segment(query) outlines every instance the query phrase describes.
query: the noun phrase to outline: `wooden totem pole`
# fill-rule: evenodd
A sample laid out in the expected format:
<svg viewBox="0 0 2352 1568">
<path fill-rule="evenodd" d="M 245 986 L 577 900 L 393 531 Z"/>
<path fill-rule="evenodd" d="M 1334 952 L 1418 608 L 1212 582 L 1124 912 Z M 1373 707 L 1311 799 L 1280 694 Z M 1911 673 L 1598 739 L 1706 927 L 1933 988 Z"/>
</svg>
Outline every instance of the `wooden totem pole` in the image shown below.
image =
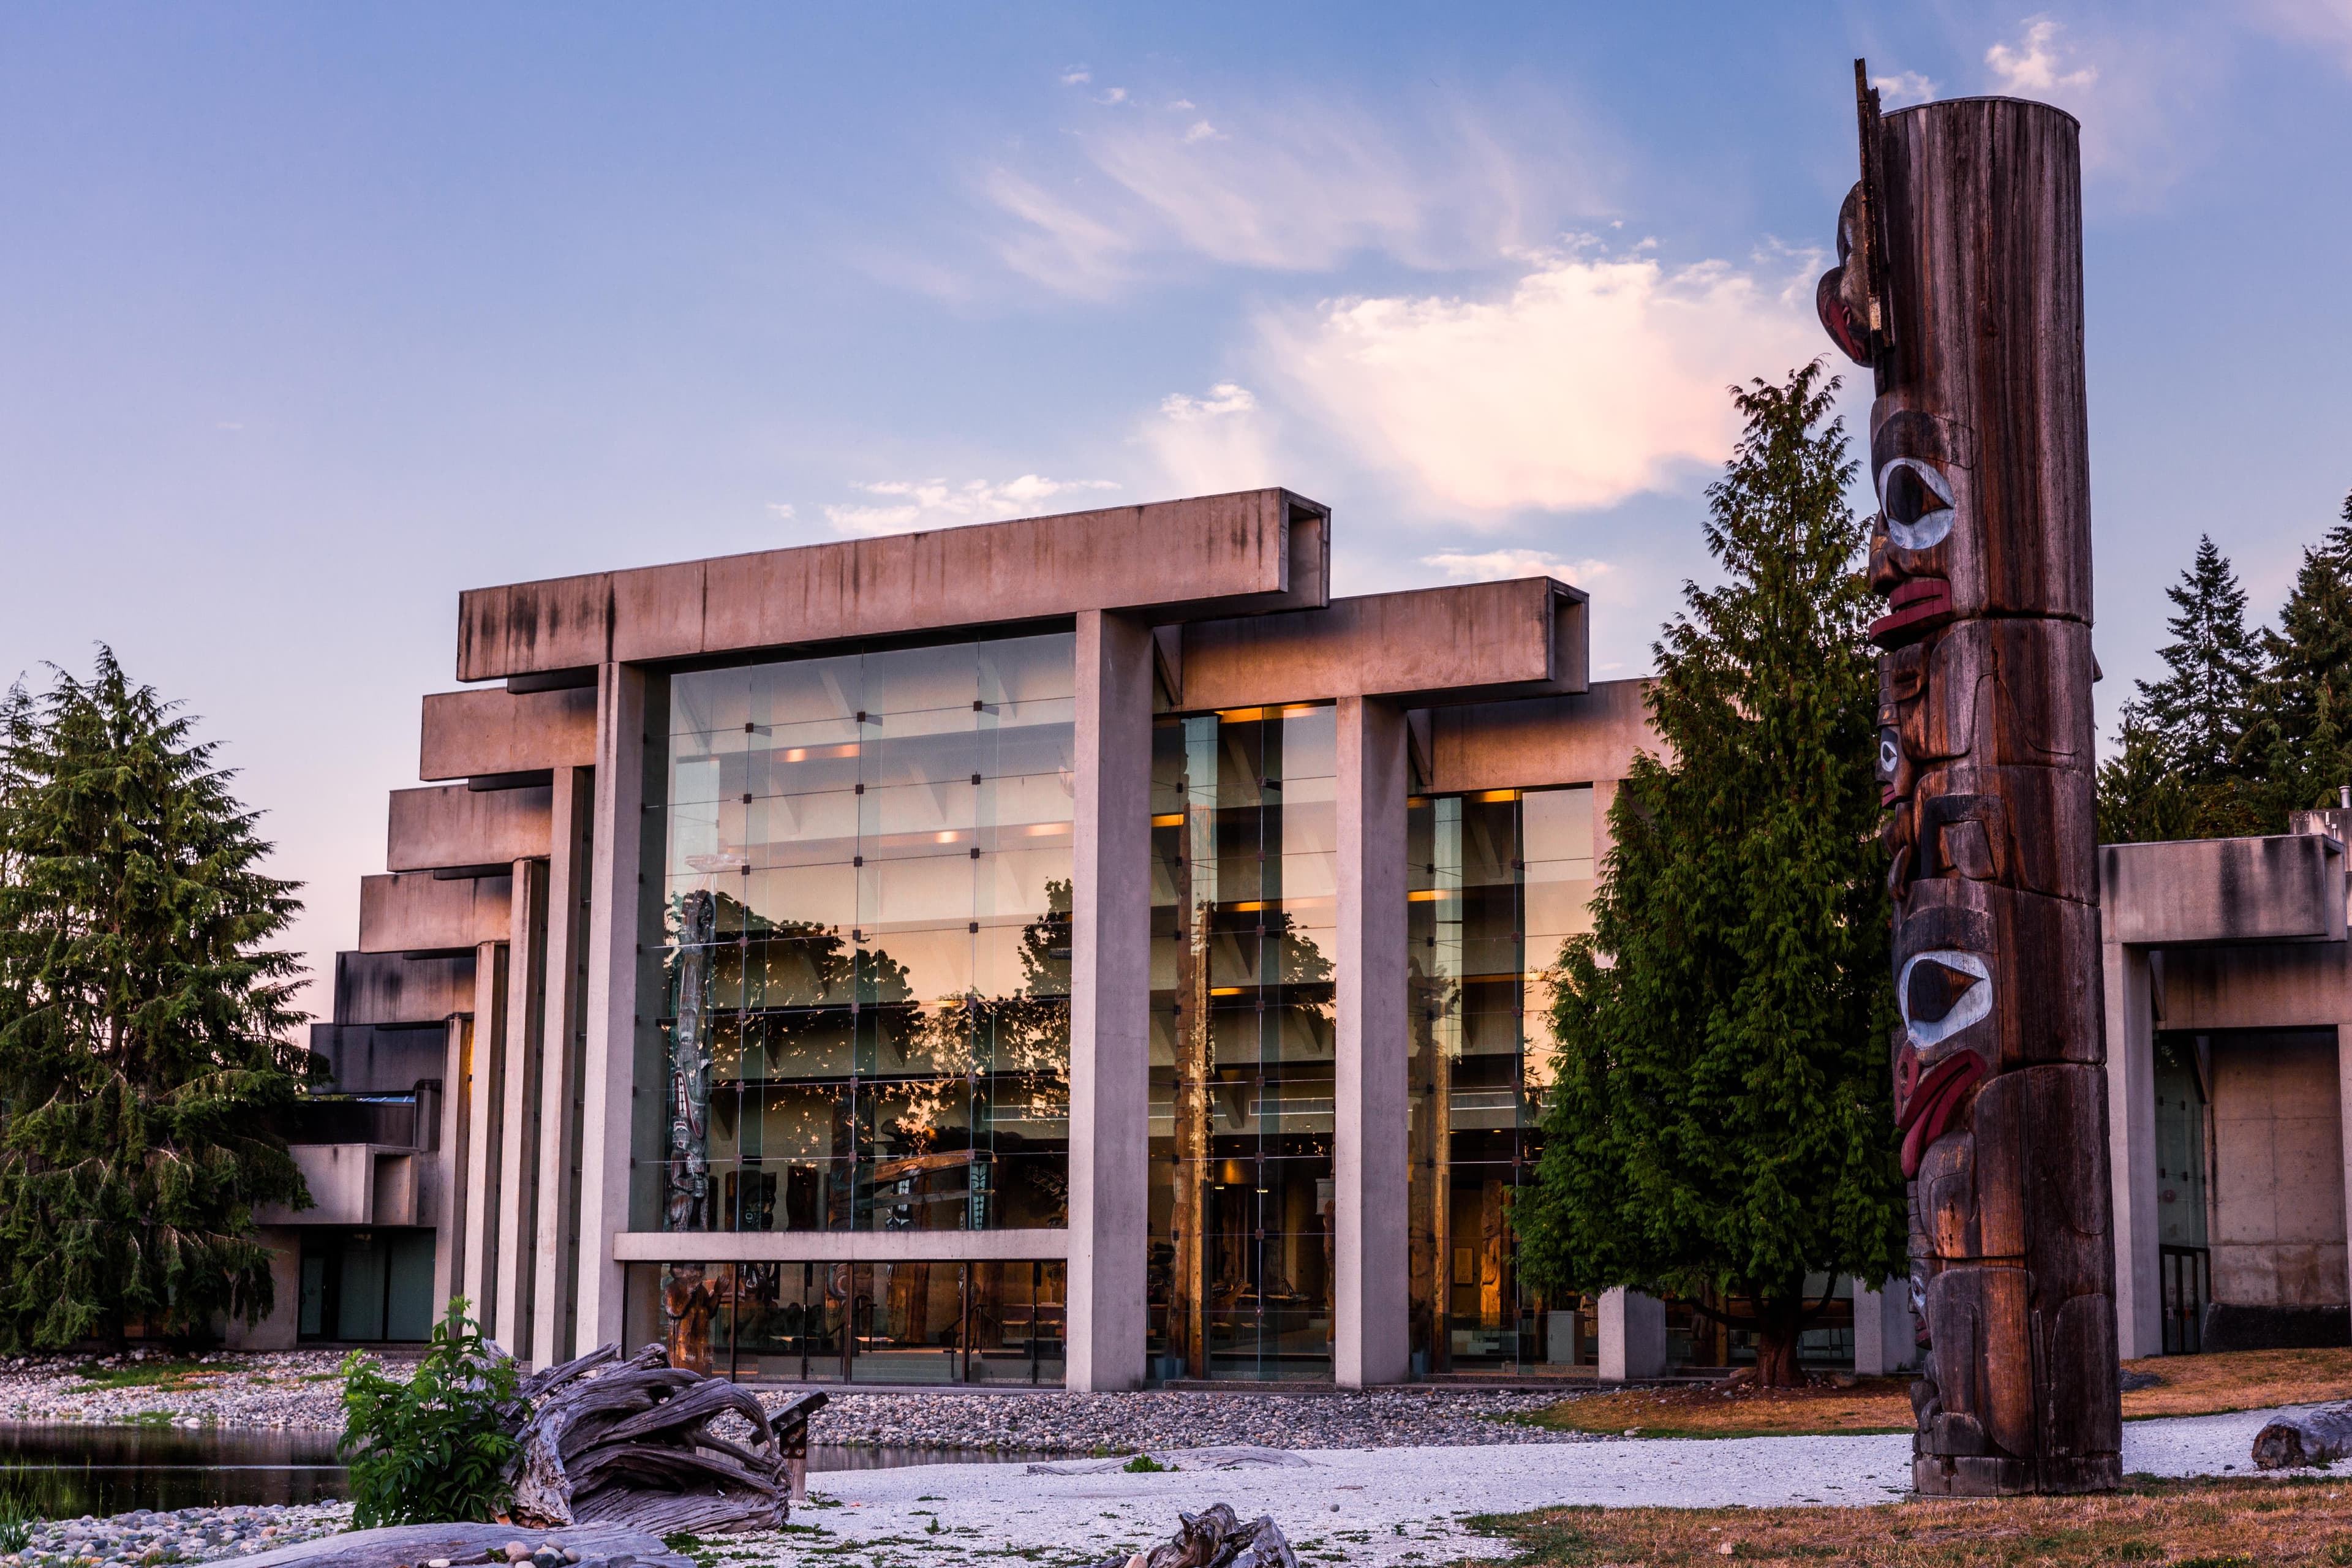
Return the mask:
<svg viewBox="0 0 2352 1568">
<path fill-rule="evenodd" d="M 1846 354 L 1874 371 L 1870 464 L 1879 500 L 1868 569 L 1889 610 L 1871 629 L 1880 647 L 1880 779 L 1886 806 L 1899 1016 L 1892 1052 L 1902 1166 L 1910 1184 L 1912 1289 L 1925 1358 L 1916 1385 L 1915 1484 L 1921 1492 L 1972 1495 L 2106 1489 L 2120 1484 L 2120 1430 L 2094 805 L 2093 676 L 2077 123 L 2051 106 L 2003 98 L 1939 101 L 1884 116 L 1857 61 L 1862 174 L 1839 218 L 1839 266 L 1822 279 L 1817 300 L 1824 325 Z"/>
</svg>

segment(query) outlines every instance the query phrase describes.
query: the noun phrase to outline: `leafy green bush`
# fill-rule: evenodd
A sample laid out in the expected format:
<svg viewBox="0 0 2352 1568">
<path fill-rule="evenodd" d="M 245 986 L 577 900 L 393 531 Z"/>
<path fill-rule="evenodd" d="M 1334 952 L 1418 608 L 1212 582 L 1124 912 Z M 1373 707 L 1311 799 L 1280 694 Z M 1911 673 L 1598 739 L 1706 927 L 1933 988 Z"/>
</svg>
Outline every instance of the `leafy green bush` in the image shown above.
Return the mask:
<svg viewBox="0 0 2352 1568">
<path fill-rule="evenodd" d="M 355 1528 L 446 1521 L 489 1521 L 509 1504 L 510 1490 L 503 1472 L 517 1446 L 502 1422 L 501 1408 L 514 1402 L 517 1374 L 513 1361 L 487 1344 L 475 1322 L 463 1315 L 467 1299 L 452 1298 L 413 1379 L 405 1384 L 386 1376 L 377 1360 L 355 1350 L 344 1362 L 346 1427 L 338 1450 L 350 1464 Z"/>
</svg>

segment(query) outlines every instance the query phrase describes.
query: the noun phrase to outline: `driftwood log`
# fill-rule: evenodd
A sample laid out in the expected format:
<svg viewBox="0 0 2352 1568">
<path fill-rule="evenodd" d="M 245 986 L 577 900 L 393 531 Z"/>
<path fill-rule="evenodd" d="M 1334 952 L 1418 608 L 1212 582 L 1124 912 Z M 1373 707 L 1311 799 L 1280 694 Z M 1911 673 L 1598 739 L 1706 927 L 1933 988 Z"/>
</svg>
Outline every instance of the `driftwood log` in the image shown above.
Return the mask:
<svg viewBox="0 0 2352 1568">
<path fill-rule="evenodd" d="M 753 1395 L 729 1381 L 667 1365 L 667 1348 L 654 1343 L 624 1361 L 610 1344 L 573 1361 L 531 1373 L 520 1382 L 514 1416 L 518 1452 L 510 1466 L 514 1519 L 533 1527 L 591 1523 L 662 1535 L 677 1531 L 727 1532 L 782 1527 L 804 1479 L 806 1422 L 827 1400 L 823 1393 L 805 1394 L 772 1418 Z M 746 1442 L 712 1431 L 712 1424 L 730 1415 L 749 1429 Z"/>
<path fill-rule="evenodd" d="M 2352 1456 L 2352 1404 L 2336 1404 L 2282 1415 L 2264 1426 L 2254 1439 L 2251 1457 L 2257 1467 L 2265 1469 L 2287 1468 L 2330 1462 Z"/>
<path fill-rule="evenodd" d="M 387 1527 L 346 1532 L 299 1542 L 239 1560 L 242 1568 L 400 1568 L 445 1559 L 454 1565 L 507 1563 L 506 1545 L 519 1537 L 514 1525 L 440 1523 Z M 530 1544 L 544 1540 L 579 1553 L 580 1568 L 694 1568 L 690 1559 L 670 1552 L 657 1537 L 640 1531 L 583 1526 L 549 1533 L 531 1531 Z"/>
<path fill-rule="evenodd" d="M 1196 1514 L 1180 1513 L 1180 1528 L 1171 1540 L 1145 1552 L 1105 1559 L 1095 1568 L 1297 1568 L 1297 1559 L 1288 1542 L 1271 1517 L 1263 1515 L 1244 1526 L 1229 1505 L 1218 1503 Z"/>
<path fill-rule="evenodd" d="M 1829 334 L 1874 377 L 1869 460 L 1880 506 L 1870 545 L 1869 581 L 1888 609 L 1870 628 L 1880 658 L 1879 743 L 1899 1026 L 1890 1045 L 1902 1171 L 1910 1183 L 1912 1289 L 1924 1356 L 1916 1385 L 1915 1486 L 1942 1495 L 2086 1492 L 2120 1485 L 2120 1425 L 2094 807 L 2090 548 L 2077 124 L 2054 107 L 1999 97 L 1929 103 L 1884 116 L 1857 61 L 1863 176 L 1840 215 L 1838 267 L 1822 279 L 1816 298 Z"/>
</svg>

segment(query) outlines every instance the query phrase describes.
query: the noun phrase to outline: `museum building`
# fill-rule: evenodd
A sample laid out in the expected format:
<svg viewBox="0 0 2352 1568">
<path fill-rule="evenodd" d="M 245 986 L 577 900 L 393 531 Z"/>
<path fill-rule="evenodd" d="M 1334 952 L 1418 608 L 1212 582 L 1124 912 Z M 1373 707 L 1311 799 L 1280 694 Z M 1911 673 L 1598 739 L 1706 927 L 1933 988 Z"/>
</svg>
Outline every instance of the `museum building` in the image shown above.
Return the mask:
<svg viewBox="0 0 2352 1568">
<path fill-rule="evenodd" d="M 232 1340 L 251 1345 L 424 1339 L 442 1300 L 461 1293 L 500 1342 L 541 1365 L 612 1341 L 690 1342 L 734 1376 L 779 1380 L 1053 1384 L 1090 1390 L 1223 1380 L 1377 1384 L 1469 1373 L 1626 1376 L 1735 1360 L 1738 1336 L 1681 1304 L 1629 1292 L 1545 1302 L 1517 1279 L 1510 1205 L 1538 1153 L 1551 963 L 1586 920 L 1613 792 L 1649 735 L 1640 681 L 1589 680 L 1586 595 L 1546 577 L 1332 597 L 1328 509 L 1270 489 L 493 587 L 460 595 L 457 689 L 424 698 L 418 787 L 391 795 L 385 873 L 363 879 L 358 947 L 336 957 L 331 1016 L 312 1032 L 333 1084 L 306 1105 L 294 1142 L 317 1206 L 262 1216 L 278 1261 L 276 1313 Z M 2108 1035 L 2132 1062 L 2116 1119 L 2119 1232 L 2149 1256 L 2124 1289 L 2127 1346 L 2176 1319 L 2175 1237 L 2157 1251 L 2154 1117 L 2185 1050 L 2145 998 L 2194 914 L 2145 858 L 2137 901 L 2158 924 L 2110 934 Z M 1811 1352 L 1870 1373 L 1911 1361 L 1908 1302 L 1843 1287 Z M 2314 845 L 2281 874 L 2313 908 L 2290 914 L 2305 968 L 2344 965 L 2342 858 Z M 2295 1288 L 2347 1300 L 2341 1179 L 2330 1252 Z M 2269 927 L 2238 903 L 2224 921 L 2222 964 Z"/>
</svg>

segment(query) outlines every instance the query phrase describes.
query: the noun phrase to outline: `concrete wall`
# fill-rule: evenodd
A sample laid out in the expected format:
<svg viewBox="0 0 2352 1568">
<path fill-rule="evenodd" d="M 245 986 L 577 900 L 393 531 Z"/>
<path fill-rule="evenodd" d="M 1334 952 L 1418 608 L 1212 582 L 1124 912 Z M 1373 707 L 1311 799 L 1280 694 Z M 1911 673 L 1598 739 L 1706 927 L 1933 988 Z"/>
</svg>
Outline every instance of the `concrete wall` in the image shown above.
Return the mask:
<svg viewBox="0 0 2352 1568">
<path fill-rule="evenodd" d="M 2263 1306 L 2343 1305 L 2348 1296 L 2344 1166 L 2336 1043 L 2326 1034 L 2309 1032 L 2277 1036 L 2234 1036 L 2214 1041 L 2211 1053 L 2213 1142 L 2211 1257 L 2214 1299 L 2220 1302 Z"/>
<path fill-rule="evenodd" d="M 474 995 L 473 954 L 469 952 L 412 960 L 400 953 L 338 952 L 334 990 L 334 1022 L 341 1025 L 419 1024 L 442 1022 L 452 1015 L 470 1011 Z"/>
<path fill-rule="evenodd" d="M 500 864 L 549 855 L 552 785 L 478 791 L 455 784 L 395 791 L 390 796 L 386 868 L 392 873 Z"/>
<path fill-rule="evenodd" d="M 2346 935 L 2345 855 L 2334 839 L 2306 833 L 2274 837 L 2103 846 L 2100 851 L 2100 892 L 2105 941 L 2132 944 L 2305 940 L 2344 942 Z"/>
<path fill-rule="evenodd" d="M 293 1145 L 290 1152 L 309 1190 L 313 1206 L 297 1211 L 282 1205 L 266 1205 L 256 1211 L 257 1223 L 268 1226 L 404 1226 L 417 1223 L 417 1186 L 412 1152 L 368 1143 Z"/>
<path fill-rule="evenodd" d="M 1636 752 L 1663 752 L 1663 744 L 1648 729 L 1644 700 L 1649 681 L 1632 679 L 1594 683 L 1585 692 L 1438 709 L 1431 714 L 1427 789 L 1440 793 L 1618 780 L 1627 775 Z"/>
<path fill-rule="evenodd" d="M 1156 609 L 1167 615 L 1213 605 L 1230 614 L 1323 604 L 1327 509 L 1276 489 L 812 546 L 470 591 L 461 596 L 457 673 L 461 681 L 640 661 L 1030 618 L 1062 617 L 1092 609 Z"/>
<path fill-rule="evenodd" d="M 2210 1031 L 2248 1028 L 2325 1026 L 2352 1021 L 2352 945 L 2334 942 L 2300 942 L 2257 946 L 2162 950 L 2155 966 L 2154 1014 L 2168 1029 Z"/>
<path fill-rule="evenodd" d="M 237 1317 L 227 1318 L 221 1326 L 223 1342 L 229 1349 L 258 1352 L 291 1350 L 298 1341 L 300 1281 L 299 1250 L 300 1234 L 297 1229 L 266 1226 L 257 1231 L 256 1240 L 271 1250 L 272 1304 L 269 1312 L 252 1326 Z"/>
<path fill-rule="evenodd" d="M 430 1026 L 383 1026 L 369 1025 L 315 1024 L 311 1028 L 310 1047 L 328 1062 L 333 1091 L 351 1094 L 408 1093 L 421 1081 L 442 1077 L 446 1043 L 445 1032 L 437 1020 Z"/>
<path fill-rule="evenodd" d="M 430 694 L 423 701 L 419 777 L 427 780 L 462 779 L 593 765 L 596 756 L 596 690 L 589 687 L 523 693 L 497 689 Z"/>
</svg>

